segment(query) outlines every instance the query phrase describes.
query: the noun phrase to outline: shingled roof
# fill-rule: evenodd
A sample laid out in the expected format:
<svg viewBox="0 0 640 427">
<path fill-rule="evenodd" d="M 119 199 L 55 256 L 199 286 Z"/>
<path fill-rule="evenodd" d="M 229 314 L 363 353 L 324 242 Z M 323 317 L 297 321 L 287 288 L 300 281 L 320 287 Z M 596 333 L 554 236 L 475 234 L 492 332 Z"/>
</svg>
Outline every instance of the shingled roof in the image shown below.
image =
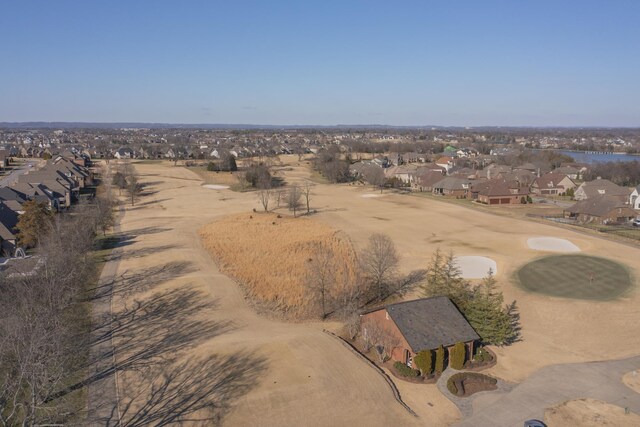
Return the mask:
<svg viewBox="0 0 640 427">
<path fill-rule="evenodd" d="M 431 350 L 443 346 L 450 346 L 458 342 L 466 342 L 480 339 L 477 334 L 453 303 L 446 297 L 432 297 L 389 305 L 385 307 L 387 312 L 409 344 L 412 350 L 416 353 L 423 350 Z"/>
</svg>

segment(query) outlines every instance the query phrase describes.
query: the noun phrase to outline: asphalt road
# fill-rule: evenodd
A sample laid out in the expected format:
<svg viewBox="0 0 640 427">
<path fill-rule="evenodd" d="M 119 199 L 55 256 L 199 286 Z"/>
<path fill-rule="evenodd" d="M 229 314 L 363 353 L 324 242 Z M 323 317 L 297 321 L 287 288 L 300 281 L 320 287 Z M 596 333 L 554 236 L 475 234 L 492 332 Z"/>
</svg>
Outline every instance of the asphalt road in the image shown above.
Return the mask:
<svg viewBox="0 0 640 427">
<path fill-rule="evenodd" d="M 591 398 L 627 408 L 636 413 L 640 413 L 640 395 L 622 383 L 622 376 L 626 373 L 640 368 L 640 355 L 628 359 L 598 362 L 555 365 L 543 368 L 536 372 L 509 392 L 496 399 L 483 400 L 483 396 L 473 402 L 474 414 L 464 420 L 457 426 L 522 426 L 524 421 L 530 419 L 543 419 L 545 409 L 568 400 Z"/>
<path fill-rule="evenodd" d="M 17 181 L 19 176 L 27 172 L 35 167 L 38 162 L 35 160 L 30 160 L 25 163 L 22 167 L 18 169 L 14 169 L 10 174 L 0 179 L 0 187 L 5 187 L 10 185 Z"/>
</svg>

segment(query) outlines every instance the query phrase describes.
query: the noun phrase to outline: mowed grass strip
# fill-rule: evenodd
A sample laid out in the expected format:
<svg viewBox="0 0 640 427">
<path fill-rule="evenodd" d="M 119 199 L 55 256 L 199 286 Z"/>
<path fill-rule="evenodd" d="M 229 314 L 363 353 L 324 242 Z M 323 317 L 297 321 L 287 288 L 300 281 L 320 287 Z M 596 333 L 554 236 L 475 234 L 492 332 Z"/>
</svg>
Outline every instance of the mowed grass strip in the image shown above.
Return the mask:
<svg viewBox="0 0 640 427">
<path fill-rule="evenodd" d="M 623 265 L 604 258 L 582 255 L 560 255 L 545 257 L 526 264 L 517 273 L 517 279 L 523 288 L 532 292 L 553 296 L 566 298 L 607 301 L 619 297 L 632 288 L 632 279 L 630 273 Z"/>
<path fill-rule="evenodd" d="M 229 216 L 201 228 L 200 233 L 205 248 L 212 254 L 222 272 L 238 280 L 244 287 L 249 297 L 263 303 L 273 310 L 286 317 L 302 318 L 308 315 L 316 301 L 308 287 L 308 267 L 310 261 L 319 250 L 334 254 L 336 278 L 335 284 L 329 292 L 338 295 L 340 288 L 357 280 L 357 260 L 355 251 L 349 239 L 341 233 L 324 224 L 308 218 L 293 218 L 288 216 L 279 218 L 276 214 L 255 213 Z"/>
</svg>

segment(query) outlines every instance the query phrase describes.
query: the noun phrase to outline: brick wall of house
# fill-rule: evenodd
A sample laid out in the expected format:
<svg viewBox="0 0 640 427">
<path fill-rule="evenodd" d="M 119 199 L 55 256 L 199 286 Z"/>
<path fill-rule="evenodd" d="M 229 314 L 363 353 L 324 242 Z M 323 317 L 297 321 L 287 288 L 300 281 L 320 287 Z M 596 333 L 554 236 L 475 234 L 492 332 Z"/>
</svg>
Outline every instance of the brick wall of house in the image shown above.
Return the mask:
<svg viewBox="0 0 640 427">
<path fill-rule="evenodd" d="M 398 347 L 394 348 L 391 354 L 391 358 L 396 361 L 406 363 L 407 351 L 412 357 L 415 356 L 406 340 L 391 318 L 388 315 L 386 309 L 382 308 L 382 309 L 366 314 L 362 316 L 362 333 L 364 336 L 367 323 L 370 321 L 376 323 L 385 330 L 389 332 L 399 340 L 400 344 Z"/>
</svg>

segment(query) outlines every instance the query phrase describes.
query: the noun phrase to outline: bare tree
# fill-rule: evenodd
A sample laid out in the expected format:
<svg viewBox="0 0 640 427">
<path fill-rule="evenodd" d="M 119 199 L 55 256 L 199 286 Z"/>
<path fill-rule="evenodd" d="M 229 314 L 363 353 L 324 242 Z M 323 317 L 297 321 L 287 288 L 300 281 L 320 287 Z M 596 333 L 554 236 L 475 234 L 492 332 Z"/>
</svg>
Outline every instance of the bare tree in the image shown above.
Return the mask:
<svg viewBox="0 0 640 427">
<path fill-rule="evenodd" d="M 373 186 L 380 188 L 381 193 L 382 193 L 386 179 L 384 172 L 382 168 L 374 165 L 370 165 L 363 171 L 363 175 L 366 181 Z"/>
<path fill-rule="evenodd" d="M 302 193 L 305 200 L 307 214 L 311 213 L 310 212 L 310 208 L 311 192 L 313 185 L 310 181 L 305 181 L 302 187 Z"/>
<path fill-rule="evenodd" d="M 363 337 L 363 341 L 365 352 L 373 348 L 378 356 L 380 363 L 385 362 L 391 355 L 393 349 L 399 345 L 400 341 L 398 337 L 390 331 L 381 326 L 379 323 L 372 319 L 367 319 L 362 323 Z"/>
<path fill-rule="evenodd" d="M 380 233 L 376 233 L 370 236 L 368 245 L 363 251 L 360 257 L 364 273 L 367 275 L 373 288 L 374 294 L 370 302 L 375 301 L 383 301 L 389 294 L 389 290 L 387 289 L 397 270 L 399 258 L 395 245 L 389 236 Z"/>
<path fill-rule="evenodd" d="M 296 211 L 300 208 L 301 204 L 301 198 L 302 194 L 300 188 L 296 183 L 289 188 L 287 199 L 287 202 L 289 210 L 293 211 L 294 217 L 296 217 Z"/>
<path fill-rule="evenodd" d="M 259 188 L 258 197 L 262 205 L 265 212 L 269 211 L 268 210 L 269 203 L 272 197 L 273 190 L 272 189 L 272 180 L 270 176 L 263 175 L 259 178 L 257 187 Z"/>
<path fill-rule="evenodd" d="M 330 290 L 335 286 L 336 278 L 336 264 L 333 254 L 325 248 L 318 244 L 312 258 L 308 261 L 307 276 L 307 285 L 312 292 L 316 294 L 320 301 L 321 311 L 321 318 L 325 319 L 327 315 L 327 300 Z"/>
</svg>

